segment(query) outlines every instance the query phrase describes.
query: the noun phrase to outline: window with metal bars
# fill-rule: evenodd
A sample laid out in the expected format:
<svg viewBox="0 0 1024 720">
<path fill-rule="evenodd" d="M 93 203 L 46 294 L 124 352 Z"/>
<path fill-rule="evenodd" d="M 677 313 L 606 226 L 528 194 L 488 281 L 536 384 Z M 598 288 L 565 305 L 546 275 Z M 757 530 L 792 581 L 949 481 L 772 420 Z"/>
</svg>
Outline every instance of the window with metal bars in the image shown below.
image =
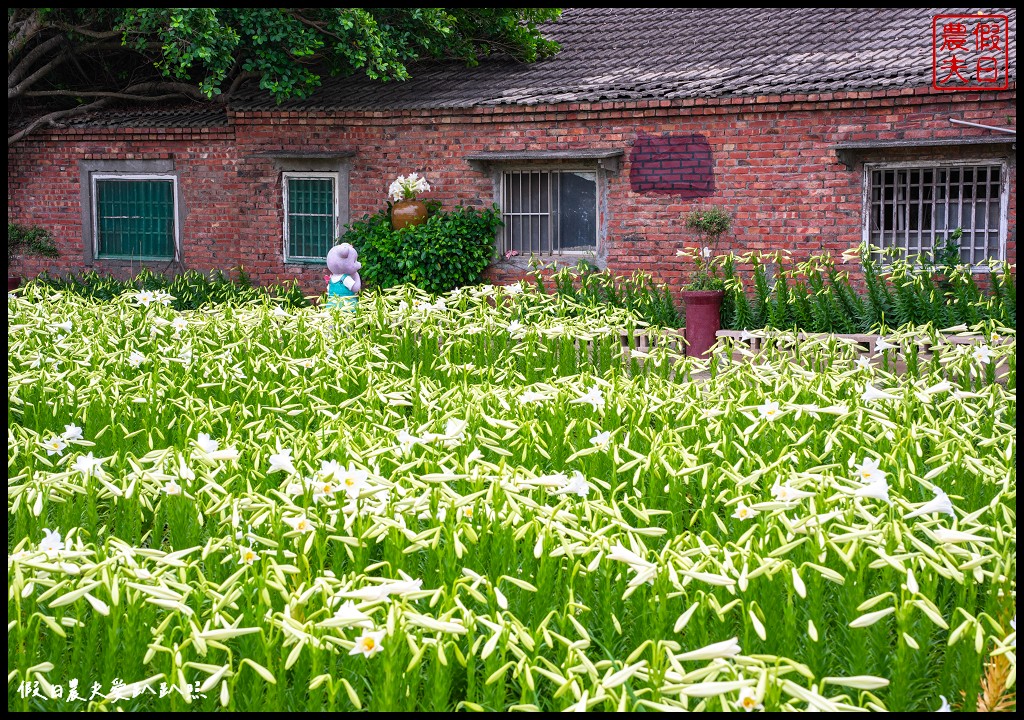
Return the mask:
<svg viewBox="0 0 1024 720">
<path fill-rule="evenodd" d="M 285 260 L 295 262 L 323 262 L 338 233 L 338 210 L 336 186 L 336 175 L 332 173 L 284 173 L 284 208 Z"/>
<path fill-rule="evenodd" d="M 177 237 L 176 178 L 172 176 L 134 176 L 93 174 L 92 178 L 93 186 L 93 236 L 96 240 L 96 257 L 139 260 L 174 260 L 177 256 Z"/>
<path fill-rule="evenodd" d="M 592 171 L 546 170 L 503 171 L 501 193 L 502 218 L 505 224 L 502 230 L 502 254 L 513 252 L 522 256 L 538 255 L 593 254 L 597 249 L 598 223 L 597 196 L 597 173 Z"/>
<path fill-rule="evenodd" d="M 1006 168 L 1003 163 L 979 163 L 892 165 L 866 165 L 869 180 L 866 240 L 872 247 L 901 249 L 909 257 L 930 258 L 936 245 L 941 246 L 958 227 L 963 231 L 959 244 L 962 263 L 977 266 L 989 259 L 1003 259 L 1005 232 L 1005 189 Z"/>
</svg>

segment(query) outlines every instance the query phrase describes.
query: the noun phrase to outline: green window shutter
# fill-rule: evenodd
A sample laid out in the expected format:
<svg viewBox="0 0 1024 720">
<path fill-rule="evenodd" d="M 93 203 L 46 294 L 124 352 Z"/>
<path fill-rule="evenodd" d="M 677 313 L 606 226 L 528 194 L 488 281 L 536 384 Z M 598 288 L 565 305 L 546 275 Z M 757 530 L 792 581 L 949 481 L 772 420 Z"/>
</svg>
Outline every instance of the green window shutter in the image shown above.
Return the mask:
<svg viewBox="0 0 1024 720">
<path fill-rule="evenodd" d="M 335 227 L 335 211 L 334 182 L 332 178 L 288 178 L 288 258 L 315 258 L 322 261 L 333 244 Z"/>
<path fill-rule="evenodd" d="M 141 180 L 119 179 L 96 180 L 95 200 L 98 252 L 99 256 L 138 259 L 173 259 L 175 255 L 175 219 L 174 184 L 172 180 L 153 179 Z"/>
</svg>

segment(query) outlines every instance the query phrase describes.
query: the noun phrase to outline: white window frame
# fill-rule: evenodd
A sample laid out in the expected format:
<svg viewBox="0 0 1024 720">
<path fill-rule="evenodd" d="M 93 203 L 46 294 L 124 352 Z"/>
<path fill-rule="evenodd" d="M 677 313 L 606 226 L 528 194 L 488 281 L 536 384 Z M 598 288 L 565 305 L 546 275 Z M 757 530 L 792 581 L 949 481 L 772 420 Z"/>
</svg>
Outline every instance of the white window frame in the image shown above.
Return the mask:
<svg viewBox="0 0 1024 720">
<path fill-rule="evenodd" d="M 982 158 L 947 160 L 930 160 L 863 163 L 862 240 L 865 245 L 871 244 L 872 196 L 871 176 L 873 171 L 916 169 L 925 170 L 932 169 L 980 166 L 996 166 L 1000 167 L 999 200 L 1000 204 L 998 234 L 999 238 L 998 257 L 990 259 L 1005 262 L 1008 226 L 1009 176 L 1009 163 L 1005 158 Z M 984 261 L 979 264 L 971 264 L 971 270 L 975 273 L 986 273 L 991 270 Z M 947 229 L 947 234 L 956 229 Z"/>
<path fill-rule="evenodd" d="M 595 234 L 593 247 L 585 250 L 565 250 L 542 252 L 521 253 L 521 257 L 528 258 L 532 255 L 542 259 L 564 257 L 575 259 L 596 258 L 600 256 L 602 231 L 605 211 L 603 202 L 605 183 L 605 173 L 596 165 L 586 165 L 516 164 L 501 167 L 497 179 L 498 203 L 504 223 L 506 215 L 505 196 L 507 176 L 513 173 L 569 173 L 578 172 L 593 173 L 595 177 Z M 511 249 L 510 240 L 511 229 L 504 227 L 499 230 L 498 245 L 501 256 Z M 549 178 L 549 196 L 551 191 L 551 183 Z M 551 216 L 549 203 L 548 216 Z M 549 243 L 552 237 L 549 232 Z"/>
<path fill-rule="evenodd" d="M 90 177 L 91 206 L 90 210 L 92 218 L 93 256 L 96 260 L 133 261 L 152 261 L 159 262 L 180 261 L 181 253 L 181 233 L 179 207 L 178 177 L 174 174 L 149 173 L 93 172 Z M 147 181 L 151 180 L 168 181 L 172 183 L 174 231 L 174 253 L 172 258 L 160 256 L 141 256 L 131 257 L 120 255 L 100 254 L 99 220 L 98 205 L 98 192 L 97 183 L 104 180 L 127 181 Z"/>
<path fill-rule="evenodd" d="M 341 181 L 337 172 L 308 171 L 282 171 L 283 222 L 283 255 L 285 263 L 324 263 L 327 255 L 318 257 L 291 255 L 289 251 L 289 180 L 294 179 L 331 179 L 333 186 L 333 240 L 339 237 L 341 229 L 340 194 Z"/>
</svg>

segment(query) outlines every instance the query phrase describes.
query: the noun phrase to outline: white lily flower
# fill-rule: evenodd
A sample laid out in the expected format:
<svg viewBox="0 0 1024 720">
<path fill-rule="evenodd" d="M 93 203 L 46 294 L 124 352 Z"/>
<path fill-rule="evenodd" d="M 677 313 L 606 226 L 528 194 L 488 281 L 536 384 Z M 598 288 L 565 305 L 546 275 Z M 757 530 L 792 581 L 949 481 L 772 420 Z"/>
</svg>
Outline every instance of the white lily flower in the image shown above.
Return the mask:
<svg viewBox="0 0 1024 720">
<path fill-rule="evenodd" d="M 64 441 L 71 442 L 83 439 L 83 433 L 82 428 L 74 424 L 65 425 L 65 430 L 61 437 Z"/>
<path fill-rule="evenodd" d="M 60 532 L 44 528 L 44 537 L 39 544 L 39 550 L 48 554 L 58 553 L 66 548 Z"/>
<path fill-rule="evenodd" d="M 381 630 L 379 631 L 368 631 L 363 633 L 360 637 L 356 639 L 354 647 L 349 652 L 350 655 L 357 655 L 362 654 L 366 659 L 384 650 L 382 642 L 386 632 L 387 631 Z"/>
<path fill-rule="evenodd" d="M 569 402 L 574 404 L 579 403 L 586 403 L 591 404 L 594 410 L 600 410 L 604 408 L 605 402 L 604 396 L 600 388 L 595 384 L 583 395 Z"/>
<path fill-rule="evenodd" d="M 319 471 L 319 475 L 324 478 L 328 478 L 339 482 L 346 469 L 337 460 L 331 460 L 329 461 L 321 461 L 321 470 Z"/>
<path fill-rule="evenodd" d="M 251 565 L 259 558 L 259 552 L 247 546 L 242 546 L 239 551 L 240 553 L 240 557 L 239 564 Z"/>
<path fill-rule="evenodd" d="M 742 709 L 747 712 L 758 710 L 763 710 L 763 704 L 758 701 L 754 689 L 748 687 L 740 688 L 739 700 L 739 704 Z"/>
<path fill-rule="evenodd" d="M 934 498 L 912 512 L 909 513 L 903 517 L 907 519 L 935 513 L 944 513 L 955 517 L 953 506 L 947 494 L 940 489 L 936 489 Z"/>
<path fill-rule="evenodd" d="M 90 451 L 87 455 L 79 456 L 73 464 L 72 469 L 81 472 L 87 476 L 94 475 L 98 477 L 104 477 L 104 472 L 101 466 L 104 459 L 95 458 Z"/>
<path fill-rule="evenodd" d="M 862 398 L 863 402 L 870 402 L 878 400 L 899 400 L 898 396 L 893 394 L 876 388 L 870 383 L 865 383 Z"/>
<path fill-rule="evenodd" d="M 168 495 L 181 495 L 183 489 L 176 483 L 173 478 L 164 484 L 163 488 L 163 492 Z"/>
<path fill-rule="evenodd" d="M 524 405 L 536 402 L 541 402 L 548 399 L 548 396 L 542 393 L 531 391 L 524 391 L 518 398 L 519 405 Z"/>
<path fill-rule="evenodd" d="M 407 454 L 411 450 L 413 446 L 419 443 L 421 440 L 404 429 L 396 432 L 396 440 L 398 441 L 400 450 L 403 454 Z"/>
<path fill-rule="evenodd" d="M 868 457 L 859 465 L 855 465 L 855 458 L 851 456 L 849 464 L 854 470 L 857 481 L 862 483 L 869 484 L 879 482 L 886 479 L 887 473 L 879 469 L 879 460 Z"/>
<path fill-rule="evenodd" d="M 60 438 L 55 435 L 42 442 L 42 444 L 48 455 L 60 454 L 68 445 Z"/>
<path fill-rule="evenodd" d="M 940 694 L 941 703 L 940 707 L 934 712 L 952 712 L 951 708 L 945 696 Z"/>
<path fill-rule="evenodd" d="M 608 559 L 625 563 L 634 569 L 650 569 L 658 567 L 653 563 L 649 562 L 632 551 L 617 543 L 607 555 Z"/>
<path fill-rule="evenodd" d="M 938 528 L 932 531 L 937 540 L 941 543 L 948 544 L 964 543 L 969 542 L 988 543 L 992 542 L 991 538 L 980 536 L 967 532 L 943 528 Z"/>
<path fill-rule="evenodd" d="M 237 459 L 239 457 L 239 453 L 236 447 L 232 446 L 227 447 L 210 453 L 208 453 L 208 459 L 216 461 L 228 461 Z"/>
<path fill-rule="evenodd" d="M 888 480 L 883 479 L 869 483 L 857 489 L 853 492 L 854 496 L 867 498 L 878 499 L 888 503 L 890 502 Z"/>
<path fill-rule="evenodd" d="M 765 418 L 770 421 L 775 420 L 780 414 L 779 402 L 769 401 L 757 407 L 761 417 Z"/>
<path fill-rule="evenodd" d="M 335 493 L 339 491 L 342 487 L 334 480 L 333 476 L 313 481 L 313 501 L 320 502 L 330 501 Z"/>
<path fill-rule="evenodd" d="M 567 478 L 563 475 L 560 477 L 565 478 L 564 484 L 552 491 L 555 495 L 574 494 L 586 498 L 593 488 L 581 472 L 575 471 L 571 478 Z"/>
<path fill-rule="evenodd" d="M 465 431 L 468 426 L 468 422 L 464 420 L 452 418 L 447 421 L 444 432 L 441 437 L 444 447 L 455 448 L 462 443 L 465 437 Z"/>
<path fill-rule="evenodd" d="M 342 471 L 340 478 L 340 484 L 349 498 L 356 498 L 367 485 L 369 475 L 367 471 L 356 468 L 350 462 L 348 468 Z"/>
<path fill-rule="evenodd" d="M 742 520 L 746 520 L 751 519 L 759 513 L 759 511 L 742 503 L 739 503 L 735 511 L 732 515 L 732 517 Z"/>
<path fill-rule="evenodd" d="M 135 350 L 129 355 L 128 362 L 131 367 L 136 368 L 146 361 L 146 356 L 139 351 Z"/>
<path fill-rule="evenodd" d="M 990 347 L 986 345 L 976 345 L 971 354 L 973 359 L 980 364 L 985 365 L 989 364 L 994 356 L 994 355 Z"/>
<path fill-rule="evenodd" d="M 418 592 L 422 590 L 422 580 L 404 580 L 400 581 L 390 581 L 379 584 L 372 584 L 353 590 L 342 591 L 338 596 L 342 597 L 370 602 L 375 602 L 387 599 L 392 596 L 397 596 L 401 597 L 409 594 Z"/>
<path fill-rule="evenodd" d="M 303 514 L 298 516 L 288 517 L 290 516 L 283 516 L 281 520 L 295 531 L 302 533 L 312 532 L 314 529 L 307 517 Z"/>
<path fill-rule="evenodd" d="M 606 449 L 609 445 L 612 433 L 609 431 L 603 431 L 590 439 L 591 444 L 601 449 Z"/>
<path fill-rule="evenodd" d="M 292 459 L 292 450 L 287 448 L 282 449 L 278 445 L 278 453 L 269 455 L 270 466 L 267 473 L 272 473 L 284 471 L 289 474 L 294 474 L 296 471 Z"/>
<path fill-rule="evenodd" d="M 792 502 L 796 500 L 815 496 L 815 493 L 807 491 L 795 489 L 789 486 L 788 482 L 784 485 L 780 485 L 777 480 L 771 489 L 772 496 L 781 502 Z"/>
<path fill-rule="evenodd" d="M 731 639 L 712 644 L 704 647 L 675 656 L 675 659 L 680 662 L 709 660 L 735 657 L 740 654 L 741 648 L 738 644 L 736 636 Z"/>
<path fill-rule="evenodd" d="M 356 627 L 366 629 L 373 629 L 373 623 L 370 617 L 358 609 L 354 602 L 350 600 L 342 604 L 342 605 L 330 619 L 318 623 L 318 627 Z"/>
<path fill-rule="evenodd" d="M 204 453 L 211 454 L 217 451 L 219 447 L 219 442 L 213 439 L 206 433 L 199 433 L 196 444 Z"/>
<path fill-rule="evenodd" d="M 878 336 L 875 343 L 875 348 L 876 352 L 881 352 L 888 349 L 892 349 L 898 347 L 892 344 L 885 340 L 882 336 Z"/>
</svg>

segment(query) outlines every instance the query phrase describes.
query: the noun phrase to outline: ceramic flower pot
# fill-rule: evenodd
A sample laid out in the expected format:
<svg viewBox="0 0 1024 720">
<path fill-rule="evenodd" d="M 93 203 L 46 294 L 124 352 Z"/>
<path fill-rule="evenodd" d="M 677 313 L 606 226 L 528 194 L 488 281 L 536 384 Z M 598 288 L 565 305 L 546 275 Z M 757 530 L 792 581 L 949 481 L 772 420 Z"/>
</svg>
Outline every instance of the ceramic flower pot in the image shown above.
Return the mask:
<svg viewBox="0 0 1024 720">
<path fill-rule="evenodd" d="M 721 309 L 725 291 L 717 290 L 715 291 L 682 291 L 682 297 L 685 307 L 685 325 L 684 336 L 687 342 L 686 356 L 706 358 L 712 345 L 716 342 L 716 334 L 721 328 Z"/>
<path fill-rule="evenodd" d="M 21 284 L 22 280 L 21 276 L 8 275 L 8 291 L 11 292 L 19 288 Z"/>
<path fill-rule="evenodd" d="M 426 221 L 427 217 L 427 209 L 424 202 L 417 200 L 403 200 L 395 203 L 392 207 L 391 216 L 392 226 L 394 230 L 399 230 L 405 227 L 419 225 Z"/>
</svg>

